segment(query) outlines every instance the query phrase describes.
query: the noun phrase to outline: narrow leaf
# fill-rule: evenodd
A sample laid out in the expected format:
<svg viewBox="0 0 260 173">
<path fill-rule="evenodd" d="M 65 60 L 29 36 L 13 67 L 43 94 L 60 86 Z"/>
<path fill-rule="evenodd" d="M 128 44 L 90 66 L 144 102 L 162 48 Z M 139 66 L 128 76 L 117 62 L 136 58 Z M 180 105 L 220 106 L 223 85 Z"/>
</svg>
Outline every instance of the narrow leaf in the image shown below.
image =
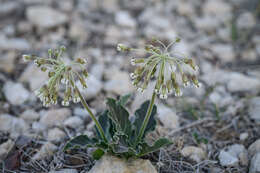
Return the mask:
<svg viewBox="0 0 260 173">
<path fill-rule="evenodd" d="M 65 151 L 69 149 L 76 148 L 94 147 L 95 146 L 98 141 L 98 140 L 94 138 L 92 139 L 91 139 L 86 135 L 80 135 L 76 137 L 67 142 L 67 143 L 64 148 L 64 152 Z"/>
<path fill-rule="evenodd" d="M 170 140 L 166 138 L 161 138 L 159 139 L 151 146 L 150 146 L 145 142 L 143 143 L 141 147 L 142 147 L 140 154 L 138 155 L 139 157 L 156 151 L 163 147 L 167 146 L 173 143 Z"/>
</svg>

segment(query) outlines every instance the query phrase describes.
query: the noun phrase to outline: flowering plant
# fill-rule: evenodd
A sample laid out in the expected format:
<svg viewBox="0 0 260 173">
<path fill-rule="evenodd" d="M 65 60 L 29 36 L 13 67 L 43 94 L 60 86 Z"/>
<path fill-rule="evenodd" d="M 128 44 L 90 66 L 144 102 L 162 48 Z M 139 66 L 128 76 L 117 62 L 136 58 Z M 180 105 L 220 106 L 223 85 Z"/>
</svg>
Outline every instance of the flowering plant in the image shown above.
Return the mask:
<svg viewBox="0 0 260 173">
<path fill-rule="evenodd" d="M 161 138 L 154 142 L 151 146 L 144 140 L 148 133 L 155 130 L 156 124 L 155 116 L 158 109 L 154 104 L 157 93 L 162 99 L 166 99 L 168 95 L 174 91 L 176 96 L 181 96 L 181 83 L 186 87 L 191 81 L 197 88 L 199 84 L 194 72 L 197 68 L 192 59 L 185 58 L 180 58 L 168 52 L 169 47 L 181 40 L 177 39 L 166 47 L 161 41 L 156 40 L 162 47 L 151 45 L 146 45 L 145 50 L 149 55 L 147 58 L 131 59 L 131 64 L 138 67 L 130 75 L 133 80 L 133 84 L 139 91 L 144 92 L 151 80 L 156 80 L 151 101 L 146 101 L 135 112 L 133 121 L 130 121 L 128 112 L 125 107 L 130 95 L 123 96 L 118 100 L 108 98 L 106 102 L 107 108 L 97 119 L 90 109 L 86 101 L 78 88 L 76 80 L 79 80 L 81 85 L 86 89 L 86 78 L 89 76 L 85 68 L 86 60 L 82 58 L 78 58 L 70 63 L 65 63 L 61 55 L 65 51 L 65 47 L 55 50 L 48 50 L 48 58 L 44 58 L 33 55 L 23 55 L 25 61 L 32 60 L 43 71 L 48 71 L 49 79 L 36 93 L 45 106 L 49 106 L 52 104 L 57 104 L 59 88 L 65 88 L 62 104 L 64 106 L 68 106 L 71 100 L 76 103 L 80 101 L 90 115 L 95 124 L 96 136 L 91 138 L 86 135 L 80 135 L 68 141 L 64 149 L 65 151 L 80 147 L 91 147 L 96 149 L 93 153 L 93 158 L 98 159 L 105 153 L 109 153 L 117 156 L 126 158 L 135 157 L 140 157 L 157 150 L 172 143 L 169 139 Z M 120 44 L 117 47 L 118 51 L 138 51 L 138 49 L 131 48 Z M 73 67 L 80 66 L 80 71 Z"/>
</svg>

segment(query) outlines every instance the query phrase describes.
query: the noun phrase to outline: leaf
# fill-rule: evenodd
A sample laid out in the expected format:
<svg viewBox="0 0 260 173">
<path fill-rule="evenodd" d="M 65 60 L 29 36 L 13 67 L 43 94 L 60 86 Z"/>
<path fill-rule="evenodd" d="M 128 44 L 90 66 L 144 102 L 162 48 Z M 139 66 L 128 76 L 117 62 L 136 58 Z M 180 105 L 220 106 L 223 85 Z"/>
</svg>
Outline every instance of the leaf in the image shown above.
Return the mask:
<svg viewBox="0 0 260 173">
<path fill-rule="evenodd" d="M 145 101 L 137 111 L 136 109 L 135 115 L 135 119 L 134 123 L 135 129 L 135 136 L 137 137 L 140 130 L 148 109 L 150 101 Z M 146 128 L 144 132 L 143 139 L 147 133 L 151 131 L 155 130 L 156 123 L 155 116 L 156 112 L 157 114 L 157 109 L 156 105 L 154 105 L 152 111 L 151 115 Z"/>
<path fill-rule="evenodd" d="M 128 101 L 131 96 L 131 94 L 127 94 L 125 95 L 120 97 L 120 98 L 118 102 L 123 106 L 125 106 L 128 102 Z"/>
<path fill-rule="evenodd" d="M 91 139 L 86 135 L 80 135 L 76 137 L 67 142 L 67 143 L 64 148 L 64 152 L 65 151 L 69 149 L 76 148 L 94 147 L 95 147 L 98 142 L 98 140 L 94 138 L 92 139 Z"/>
<path fill-rule="evenodd" d="M 122 132 L 129 137 L 131 134 L 131 122 L 129 120 L 129 114 L 127 110 L 118 102 L 117 103 L 114 99 L 108 98 L 107 101 L 107 105 L 109 110 L 109 114 L 108 114 L 110 118 L 111 118 L 113 122 L 116 126 L 116 130 Z"/>
<path fill-rule="evenodd" d="M 142 144 L 141 148 L 142 146 L 141 152 L 137 155 L 140 157 L 145 155 L 156 151 L 163 147 L 167 146 L 173 143 L 170 140 L 166 138 L 161 138 L 159 139 L 151 146 L 149 146 L 146 142 L 142 143 Z"/>
<path fill-rule="evenodd" d="M 95 160 L 99 160 L 104 154 L 104 151 L 101 149 L 100 148 L 96 149 L 92 154 L 92 156 Z"/>
<path fill-rule="evenodd" d="M 108 116 L 108 110 L 104 111 L 99 117 L 98 120 L 104 132 L 106 137 L 108 140 L 109 141 L 112 137 L 114 133 L 112 121 L 111 120 Z M 95 127 L 95 128 L 99 138 L 102 140 L 104 140 L 100 137 L 102 136 L 100 135 L 98 130 L 96 126 Z"/>
</svg>

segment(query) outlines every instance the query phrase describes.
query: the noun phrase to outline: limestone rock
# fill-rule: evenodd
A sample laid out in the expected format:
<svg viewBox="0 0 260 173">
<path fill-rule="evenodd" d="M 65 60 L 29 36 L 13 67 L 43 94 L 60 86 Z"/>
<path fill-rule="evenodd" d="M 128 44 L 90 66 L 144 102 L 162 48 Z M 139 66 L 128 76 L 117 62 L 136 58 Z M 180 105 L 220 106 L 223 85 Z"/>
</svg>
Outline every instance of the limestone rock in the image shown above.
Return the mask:
<svg viewBox="0 0 260 173">
<path fill-rule="evenodd" d="M 177 116 L 175 111 L 165 106 L 161 105 L 159 105 L 158 108 L 158 116 L 159 120 L 163 123 L 164 127 L 172 129 L 178 128 L 179 126 L 179 117 Z"/>
<path fill-rule="evenodd" d="M 48 141 L 53 142 L 58 142 L 62 140 L 66 137 L 66 135 L 63 131 L 58 128 L 53 128 L 55 129 L 50 129 L 48 132 L 48 138 L 47 136 Z"/>
<path fill-rule="evenodd" d="M 258 154 L 257 152 L 251 160 L 250 168 L 249 169 L 249 173 L 260 173 L 260 152 L 258 152 Z"/>
<path fill-rule="evenodd" d="M 149 160 L 138 159 L 132 160 L 128 160 L 128 161 L 112 156 L 104 155 L 100 160 L 96 162 L 95 166 L 91 169 L 89 173 L 157 173 L 156 169 L 154 167 Z"/>
<path fill-rule="evenodd" d="M 184 147 L 181 151 L 181 153 L 184 157 L 188 157 L 193 160 L 197 162 L 197 163 L 202 161 L 203 160 L 207 157 L 206 152 L 201 148 L 193 146 L 186 146 L 188 147 Z"/>
<path fill-rule="evenodd" d="M 49 110 L 41 117 L 40 122 L 41 123 L 49 127 L 52 127 L 56 125 L 59 125 L 63 124 L 64 121 L 71 115 L 71 111 L 69 109 L 65 108 L 60 108 L 62 109 L 57 109 Z"/>
<path fill-rule="evenodd" d="M 249 156 L 250 157 L 252 157 L 255 153 L 259 153 L 260 151 L 260 139 L 257 140 L 249 146 L 248 150 Z"/>
<path fill-rule="evenodd" d="M 260 112 L 259 114 L 260 110 L 260 97 L 255 97 L 251 99 L 250 98 L 249 105 L 249 114 L 250 118 L 254 120 L 258 123 L 260 123 Z"/>
</svg>

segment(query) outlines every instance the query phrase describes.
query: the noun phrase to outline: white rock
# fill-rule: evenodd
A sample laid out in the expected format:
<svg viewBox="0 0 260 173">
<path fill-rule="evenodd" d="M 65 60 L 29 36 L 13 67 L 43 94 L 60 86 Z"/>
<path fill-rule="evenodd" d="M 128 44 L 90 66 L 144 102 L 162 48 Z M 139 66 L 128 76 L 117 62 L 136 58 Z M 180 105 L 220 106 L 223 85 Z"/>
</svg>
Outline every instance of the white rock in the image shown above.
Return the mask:
<svg viewBox="0 0 260 173">
<path fill-rule="evenodd" d="M 17 56 L 15 52 L 11 51 L 10 50 L 7 54 L 3 54 L 0 58 L 0 70 L 4 70 L 2 71 L 9 73 L 13 72 L 13 71 L 15 67 L 15 62 L 16 56 Z"/>
<path fill-rule="evenodd" d="M 202 16 L 204 17 L 199 17 L 194 20 L 195 24 L 198 29 L 203 30 L 207 32 L 211 32 L 215 31 L 217 27 L 218 27 L 220 23 L 219 20 L 214 17 L 210 16 Z"/>
<path fill-rule="evenodd" d="M 30 93 L 25 89 L 21 83 L 15 83 L 11 81 L 7 81 L 4 85 L 3 91 L 4 91 L 5 96 L 10 103 L 14 105 L 20 105 L 24 103 L 25 101 L 29 99 L 30 95 Z"/>
<path fill-rule="evenodd" d="M 239 161 L 241 165 L 247 165 L 248 163 L 248 156 L 247 151 L 243 145 L 238 144 L 234 144 L 230 146 L 229 146 L 227 150 L 228 151 L 222 150 L 221 151 L 219 155 L 219 159 L 222 166 L 230 166 L 238 164 Z"/>
<path fill-rule="evenodd" d="M 249 146 L 248 150 L 249 156 L 250 157 L 252 157 L 255 153 L 259 153 L 260 151 L 260 139 L 257 140 Z"/>
<path fill-rule="evenodd" d="M 256 24 L 256 21 L 252 13 L 250 12 L 245 12 L 241 14 L 238 18 L 236 22 L 238 28 L 242 29 L 246 29 L 251 28 Z"/>
<path fill-rule="evenodd" d="M 123 159 L 112 156 L 110 156 L 104 155 L 101 159 L 97 161 L 95 165 L 89 172 L 90 173 L 157 173 L 156 169 L 154 167 L 149 160 L 138 159 L 130 160 L 127 161 Z"/>
<path fill-rule="evenodd" d="M 247 139 L 249 135 L 247 132 L 243 132 L 245 133 L 241 133 L 239 137 L 240 140 L 243 141 Z"/>
<path fill-rule="evenodd" d="M 30 121 L 35 121 L 39 119 L 40 118 L 40 114 L 36 112 L 32 109 L 27 109 L 29 110 L 25 110 L 20 116 L 22 119 Z"/>
<path fill-rule="evenodd" d="M 232 92 L 244 91 L 249 91 L 253 92 L 259 89 L 260 87 L 260 80 L 256 78 L 250 77 L 240 73 L 234 72 L 233 72 L 228 75 L 229 81 L 227 85 L 228 90 Z"/>
<path fill-rule="evenodd" d="M 57 150 L 57 146 L 56 146 L 53 144 L 49 142 L 48 142 L 44 144 L 43 145 L 39 151 L 34 155 L 32 159 L 35 160 L 40 160 L 45 158 L 46 157 L 53 155 L 56 150 Z"/>
<path fill-rule="evenodd" d="M 31 65 L 27 66 L 25 70 L 22 74 L 19 79 L 20 82 L 28 82 L 30 87 L 31 91 L 35 91 L 37 89 L 41 87 L 48 78 L 48 74 L 44 72 L 43 72 L 37 68 L 34 64 L 29 64 Z"/>
<path fill-rule="evenodd" d="M 258 123 L 260 123 L 260 97 L 253 97 L 255 98 L 251 98 L 249 101 L 249 114 L 250 118 L 257 122 Z"/>
<path fill-rule="evenodd" d="M 9 139 L 9 140 L 5 142 L 0 145 L 0 160 L 4 159 L 4 158 L 8 152 L 9 152 L 12 147 L 13 147 L 14 143 L 13 141 Z"/>
<path fill-rule="evenodd" d="M 177 8 L 178 13 L 181 15 L 187 16 L 191 16 L 193 15 L 195 11 L 194 12 L 194 8 L 191 3 L 184 1 L 178 1 Z"/>
<path fill-rule="evenodd" d="M 203 9 L 204 14 L 208 15 L 212 15 L 218 17 L 218 18 L 222 18 L 225 17 L 226 19 L 230 19 L 231 15 L 231 11 L 232 9 L 230 4 L 225 1 L 221 0 L 207 0 L 205 4 L 204 2 Z"/>
<path fill-rule="evenodd" d="M 134 90 L 130 80 L 129 74 L 126 72 L 120 71 L 116 71 L 110 76 L 110 80 L 107 81 L 104 86 L 104 89 L 109 92 L 112 92 L 119 95 L 127 94 Z"/>
<path fill-rule="evenodd" d="M 221 151 L 220 152 L 219 156 L 220 164 L 223 166 L 234 166 L 234 165 L 238 164 L 239 161 L 237 157 L 233 156 L 229 153 L 223 150 Z"/>
<path fill-rule="evenodd" d="M 58 171 L 51 171 L 48 173 L 77 173 L 79 172 L 75 169 L 62 169 Z"/>
<path fill-rule="evenodd" d="M 47 140 L 51 142 L 59 142 L 63 140 L 66 136 L 66 135 L 63 131 L 58 128 L 53 128 L 55 129 L 50 129 L 48 132 Z"/>
<path fill-rule="evenodd" d="M 177 116 L 175 111 L 170 108 L 167 107 L 163 105 L 159 105 L 158 108 L 158 116 L 159 120 L 163 123 L 164 127 L 172 129 L 174 129 L 179 127 L 179 117 Z"/>
<path fill-rule="evenodd" d="M 132 18 L 130 14 L 126 11 L 120 11 L 116 13 L 115 16 L 115 20 L 118 25 L 125 27 L 133 28 L 136 27 L 136 22 L 134 18 Z"/>
<path fill-rule="evenodd" d="M 50 28 L 55 27 L 62 24 L 66 23 L 68 21 L 68 17 L 64 14 L 63 13 L 58 11 L 55 9 L 45 6 L 31 6 L 26 9 L 26 15 L 29 21 L 35 25 L 40 28 Z"/>
<path fill-rule="evenodd" d="M 202 161 L 202 160 L 206 159 L 207 155 L 205 151 L 201 148 L 193 146 L 186 146 L 188 147 L 184 147 L 181 151 L 181 153 L 184 157 L 188 157 L 193 160 L 197 162 L 197 163 Z"/>
<path fill-rule="evenodd" d="M 91 73 L 87 79 L 86 78 L 86 83 L 88 87 L 89 88 L 84 89 L 80 83 L 80 81 L 77 81 L 76 84 L 81 92 L 87 99 L 91 98 L 96 97 L 101 90 L 103 86 L 101 81 L 97 79 L 92 75 Z"/>
<path fill-rule="evenodd" d="M 28 41 L 22 38 L 8 38 L 1 36 L 0 37 L 0 50 L 15 50 L 22 51 L 29 50 L 31 46 L 30 45 Z"/>
<path fill-rule="evenodd" d="M 9 132 L 13 137 L 17 137 L 21 134 L 24 134 L 28 129 L 29 128 L 25 121 L 22 119 L 14 117 L 8 114 L 1 114 L 0 117 L 0 131 Z"/>
<path fill-rule="evenodd" d="M 62 109 L 55 109 L 46 111 L 45 114 L 41 117 L 40 122 L 41 123 L 47 126 L 48 127 L 52 127 L 56 125 L 62 125 L 65 120 L 70 116 L 71 116 L 71 112 L 70 109 L 64 108 L 60 108 Z"/>
<path fill-rule="evenodd" d="M 32 125 L 32 130 L 33 128 L 34 132 L 39 133 L 45 132 L 47 128 L 47 126 L 41 123 L 37 122 L 33 122 Z"/>
<path fill-rule="evenodd" d="M 214 44 L 211 49 L 215 55 L 217 55 L 219 59 L 223 62 L 229 62 L 234 60 L 235 58 L 235 56 L 234 51 L 232 46 L 227 44 Z"/>
<path fill-rule="evenodd" d="M 84 41 L 88 39 L 89 33 L 88 33 L 83 21 L 76 21 L 70 24 L 69 34 L 70 38 L 74 39 L 72 40 L 77 40 Z"/>
<path fill-rule="evenodd" d="M 78 116 L 82 119 L 86 119 L 90 116 L 89 115 L 88 111 L 83 108 L 76 107 L 75 109 L 74 107 L 73 114 L 77 116 Z M 93 109 L 90 110 L 94 113 L 92 114 L 96 114 L 96 111 Z"/>
<path fill-rule="evenodd" d="M 249 171 L 249 173 L 260 173 L 260 152 L 258 152 L 258 154 L 257 152 L 251 160 Z"/>
<path fill-rule="evenodd" d="M 74 117 L 69 117 L 68 119 L 64 121 L 64 125 L 71 128 L 75 128 L 75 129 L 83 125 L 83 120 L 77 116 L 72 116 Z"/>
<path fill-rule="evenodd" d="M 90 74 L 91 74 L 97 78 L 95 79 L 102 80 L 103 75 L 104 71 L 104 64 L 100 63 L 101 64 L 95 64 L 91 65 L 91 69 Z"/>
<path fill-rule="evenodd" d="M 1 2 L 0 11 L 0 17 L 8 17 L 6 16 L 10 17 L 16 12 L 22 9 L 21 6 L 21 4 L 16 1 L 8 1 L 4 2 Z"/>
</svg>

